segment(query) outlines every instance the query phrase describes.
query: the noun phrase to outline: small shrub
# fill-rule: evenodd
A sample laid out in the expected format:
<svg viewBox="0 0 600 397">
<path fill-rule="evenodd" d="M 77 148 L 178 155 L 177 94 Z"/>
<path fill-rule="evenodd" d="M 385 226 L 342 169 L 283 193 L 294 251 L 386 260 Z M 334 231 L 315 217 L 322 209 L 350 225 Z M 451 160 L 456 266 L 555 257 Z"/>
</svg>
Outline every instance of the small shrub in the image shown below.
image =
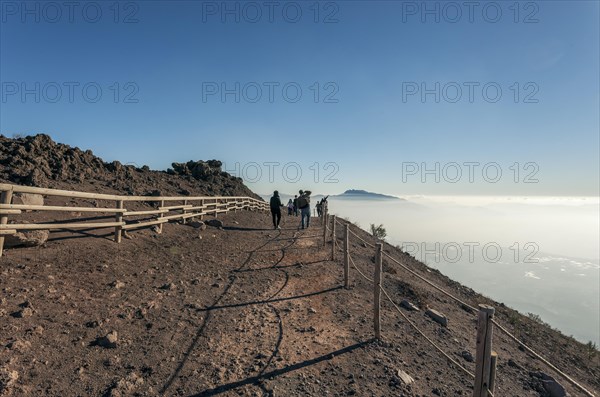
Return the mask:
<svg viewBox="0 0 600 397">
<path fill-rule="evenodd" d="M 598 348 L 595 342 L 590 341 L 585 345 L 588 356 L 589 359 L 593 358 L 598 352 Z"/>
<path fill-rule="evenodd" d="M 387 232 L 383 225 L 384 224 L 381 224 L 377 226 L 375 224 L 371 224 L 370 226 L 372 235 L 376 238 L 380 240 L 384 240 L 387 235 Z"/>
</svg>

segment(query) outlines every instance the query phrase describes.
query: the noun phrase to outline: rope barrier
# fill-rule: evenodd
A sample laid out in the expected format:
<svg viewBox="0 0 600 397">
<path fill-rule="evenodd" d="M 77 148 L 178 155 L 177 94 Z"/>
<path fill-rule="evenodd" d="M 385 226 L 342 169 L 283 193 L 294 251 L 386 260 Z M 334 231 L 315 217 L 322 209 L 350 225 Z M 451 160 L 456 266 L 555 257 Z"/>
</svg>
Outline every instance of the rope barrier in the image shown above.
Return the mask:
<svg viewBox="0 0 600 397">
<path fill-rule="evenodd" d="M 551 363 L 522 342 L 496 321 L 492 320 L 493 323 L 504 333 L 512 339 L 524 347 L 524 348 L 567 380 L 573 385 L 583 392 L 589 397 L 595 397 L 594 395 L 578 383 L 568 375 L 560 370 Z M 407 267 L 391 256 L 384 252 L 385 257 L 386 256 L 412 274 L 459 303 L 464 306 L 470 308 L 475 314 L 476 309 L 444 290 Z"/>
<path fill-rule="evenodd" d="M 589 397 L 595 397 L 595 395 L 569 376 L 521 341 L 496 321 L 492 319 L 493 324 L 499 328 L 506 335 L 521 346 L 535 357 L 541 361 Z M 410 273 L 453 300 L 472 311 L 472 314 L 476 315 L 477 309 L 458 298 L 453 295 L 400 262 L 384 251 L 384 255 Z M 442 350 L 413 323 L 401 310 L 394 302 L 384 288 L 379 286 L 385 296 L 406 321 L 433 346 L 449 360 L 470 376 L 474 378 L 476 377 L 470 372 Z M 349 258 L 352 265 L 363 278 L 370 282 L 375 282 L 370 278 L 360 271 L 350 254 Z M 350 229 L 348 229 L 350 233 L 371 248 L 375 248 L 375 245 L 369 243 L 356 234 Z M 493 393 L 488 390 L 488 394 L 492 397 L 494 397 Z M 334 242 L 338 248 L 339 246 L 334 236 Z M 336 219 L 339 224 L 344 224 Z"/>
<path fill-rule="evenodd" d="M 419 329 L 401 310 L 391 298 L 385 289 L 380 285 L 380 289 L 390 302 L 407 322 L 422 336 L 443 355 L 451 362 L 462 370 L 467 374 L 473 378 L 476 376 L 452 358 L 446 353 L 434 342 Z"/>
<path fill-rule="evenodd" d="M 363 239 L 351 230 L 349 228 L 350 233 L 360 240 L 368 246 L 372 248 L 375 248 L 375 245 L 369 243 Z"/>
<path fill-rule="evenodd" d="M 469 308 L 475 314 L 477 311 L 477 309 L 463 301 L 457 298 L 440 287 L 433 283 L 428 280 L 403 264 L 385 252 L 383 254 L 409 272 L 430 285 L 439 291 L 451 298 L 465 307 Z M 375 246 L 367 242 L 351 230 L 349 229 L 350 233 L 369 246 L 375 249 Z"/>
<path fill-rule="evenodd" d="M 388 254 L 384 252 L 384 255 L 403 268 L 415 276 L 428 284 L 465 307 L 469 308 L 474 313 L 471 313 L 476 315 L 477 309 L 456 297 L 422 276 L 416 272 L 406 266 Z"/>
<path fill-rule="evenodd" d="M 530 353 L 547 365 L 552 369 L 571 383 L 571 384 L 590 397 L 595 397 L 595 395 L 586 389 L 568 375 L 559 369 L 539 354 L 526 345 L 520 340 L 492 318 L 492 323 L 497 327 L 510 338 L 522 346 Z"/>
<path fill-rule="evenodd" d="M 370 282 L 374 282 L 374 280 L 370 278 L 361 272 L 359 268 L 358 268 L 350 255 L 349 256 L 350 262 L 360 275 L 368 281 Z"/>
</svg>

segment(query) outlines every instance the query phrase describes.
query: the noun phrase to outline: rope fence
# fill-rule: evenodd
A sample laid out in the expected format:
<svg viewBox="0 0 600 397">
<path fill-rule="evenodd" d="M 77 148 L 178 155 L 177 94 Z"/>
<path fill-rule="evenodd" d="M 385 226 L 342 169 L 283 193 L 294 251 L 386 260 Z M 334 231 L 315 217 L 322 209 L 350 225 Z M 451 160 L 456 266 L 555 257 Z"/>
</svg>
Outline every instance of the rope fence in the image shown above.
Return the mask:
<svg viewBox="0 0 600 397">
<path fill-rule="evenodd" d="M 328 227 L 329 221 L 329 214 L 324 220 L 324 242 L 326 242 L 328 231 L 331 231 L 332 247 L 332 260 L 335 260 L 335 250 L 341 248 L 344 252 L 345 287 L 349 288 L 348 276 L 350 264 L 363 279 L 373 284 L 374 294 L 374 329 L 376 338 L 380 339 L 381 326 L 380 317 L 380 293 L 384 296 L 407 323 L 441 354 L 464 373 L 474 380 L 474 397 L 494 397 L 497 357 L 497 353 L 492 351 L 492 338 L 494 326 L 511 339 L 562 377 L 588 397 L 596 397 L 593 393 L 520 340 L 494 319 L 495 308 L 480 304 L 478 309 L 462 300 L 439 286 L 418 273 L 387 253 L 383 251 L 383 243 L 372 244 L 350 229 L 350 222 L 342 222 L 332 215 L 331 228 Z M 450 356 L 418 327 L 402 310 L 394 301 L 387 290 L 381 284 L 382 260 L 384 256 L 417 278 L 457 303 L 471 314 L 478 316 L 476 347 L 476 370 L 474 374 Z M 360 270 L 349 251 L 349 236 L 353 236 L 367 247 L 375 249 L 375 277 L 371 278 Z M 336 233 L 336 224 L 344 229 L 344 246 L 340 247 Z"/>
</svg>

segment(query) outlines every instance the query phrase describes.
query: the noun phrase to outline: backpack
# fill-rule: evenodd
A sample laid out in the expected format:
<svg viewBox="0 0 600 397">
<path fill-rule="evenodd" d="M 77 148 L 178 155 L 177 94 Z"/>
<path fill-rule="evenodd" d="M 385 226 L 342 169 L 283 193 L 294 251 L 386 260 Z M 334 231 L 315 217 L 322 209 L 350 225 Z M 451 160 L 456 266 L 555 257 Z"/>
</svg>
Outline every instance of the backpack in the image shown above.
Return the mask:
<svg viewBox="0 0 600 397">
<path fill-rule="evenodd" d="M 308 197 L 304 196 L 300 196 L 298 199 L 298 207 L 301 209 L 305 208 L 309 205 L 309 201 Z"/>
</svg>

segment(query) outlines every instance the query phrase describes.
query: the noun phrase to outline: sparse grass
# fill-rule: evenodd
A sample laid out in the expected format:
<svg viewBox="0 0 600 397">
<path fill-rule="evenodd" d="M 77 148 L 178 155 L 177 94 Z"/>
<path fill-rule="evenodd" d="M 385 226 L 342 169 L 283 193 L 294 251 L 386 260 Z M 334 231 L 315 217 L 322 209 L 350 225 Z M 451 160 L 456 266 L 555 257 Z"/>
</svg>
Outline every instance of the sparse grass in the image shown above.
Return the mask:
<svg viewBox="0 0 600 397">
<path fill-rule="evenodd" d="M 527 313 L 528 318 L 534 322 L 534 323 L 545 326 L 551 328 L 552 328 L 548 323 L 544 322 L 540 316 L 536 314 L 532 313 Z"/>
</svg>

